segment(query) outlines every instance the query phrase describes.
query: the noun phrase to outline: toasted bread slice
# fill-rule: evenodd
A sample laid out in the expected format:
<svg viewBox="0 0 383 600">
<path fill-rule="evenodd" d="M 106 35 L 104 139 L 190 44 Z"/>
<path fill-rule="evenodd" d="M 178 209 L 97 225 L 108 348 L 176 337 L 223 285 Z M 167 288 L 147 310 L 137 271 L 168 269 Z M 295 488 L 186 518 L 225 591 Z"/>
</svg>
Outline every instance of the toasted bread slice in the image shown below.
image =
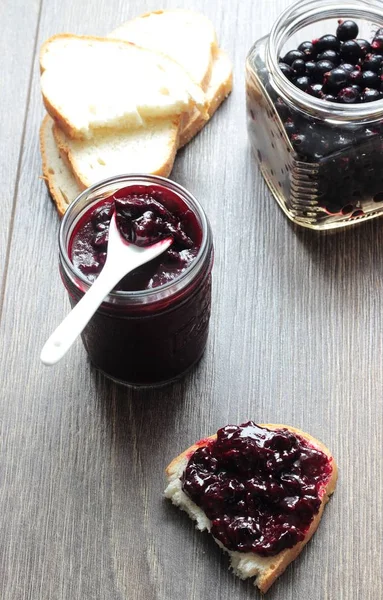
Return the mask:
<svg viewBox="0 0 383 600">
<path fill-rule="evenodd" d="M 42 161 L 43 177 L 53 200 L 60 217 L 62 217 L 70 203 L 80 194 L 81 189 L 70 169 L 65 162 L 61 155 L 54 138 L 52 129 L 53 121 L 49 115 L 45 115 L 40 130 L 40 146 Z"/>
<path fill-rule="evenodd" d="M 210 20 L 203 14 L 189 10 L 178 9 L 174 10 L 160 10 L 142 15 L 125 23 L 111 32 L 107 37 L 125 40 L 164 54 L 172 58 L 180 64 L 197 84 L 206 90 L 209 83 L 214 54 L 217 49 L 217 40 L 214 28 Z"/>
<path fill-rule="evenodd" d="M 148 119 L 162 119 L 173 118 L 185 112 L 191 112 L 196 106 L 205 113 L 205 96 L 200 86 L 195 83 L 180 65 L 170 58 L 164 55 L 128 42 L 112 39 L 62 34 L 51 37 L 43 44 L 40 55 L 41 77 L 41 86 L 44 103 L 48 112 L 56 121 L 68 137 L 76 139 L 90 139 L 99 131 L 107 128 L 115 130 L 146 128 Z"/>
<path fill-rule="evenodd" d="M 275 430 L 285 428 L 310 442 L 311 445 L 325 453 L 331 462 L 332 466 L 332 472 L 330 478 L 325 486 L 321 491 L 323 494 L 319 511 L 315 516 L 303 541 L 290 548 L 285 550 L 274 556 L 267 557 L 249 552 L 228 551 L 221 543 L 215 540 L 230 555 L 231 565 L 236 575 L 243 579 L 256 576 L 255 584 L 264 594 L 277 578 L 298 555 L 317 529 L 325 506 L 330 496 L 335 490 L 337 478 L 337 466 L 329 450 L 318 440 L 298 429 L 284 425 L 269 424 L 260 426 Z M 180 478 L 184 471 L 192 454 L 200 447 L 206 445 L 209 440 L 216 439 L 216 434 L 195 444 L 186 450 L 171 462 L 166 470 L 168 483 L 165 494 L 174 504 L 186 512 L 191 518 L 197 522 L 197 528 L 202 531 L 206 530 L 210 531 L 211 523 L 201 508 L 196 505 L 183 491 Z"/>
<path fill-rule="evenodd" d="M 207 119 L 196 107 L 192 113 L 185 113 L 182 118 L 180 135 L 179 140 L 179 149 L 187 144 L 204 126 L 212 116 L 232 90 L 233 77 L 232 76 L 232 63 L 226 52 L 219 48 L 214 58 L 210 81 L 206 90 L 207 110 Z"/>
<path fill-rule="evenodd" d="M 146 127 L 130 131 L 107 131 L 98 133 L 90 140 L 72 140 L 54 123 L 53 132 L 56 143 L 61 155 L 67 162 L 81 189 L 83 189 L 105 178 L 118 175 L 137 172 L 161 175 L 167 177 L 172 169 L 178 145 L 179 125 L 179 117 L 173 119 L 148 121 Z"/>
</svg>

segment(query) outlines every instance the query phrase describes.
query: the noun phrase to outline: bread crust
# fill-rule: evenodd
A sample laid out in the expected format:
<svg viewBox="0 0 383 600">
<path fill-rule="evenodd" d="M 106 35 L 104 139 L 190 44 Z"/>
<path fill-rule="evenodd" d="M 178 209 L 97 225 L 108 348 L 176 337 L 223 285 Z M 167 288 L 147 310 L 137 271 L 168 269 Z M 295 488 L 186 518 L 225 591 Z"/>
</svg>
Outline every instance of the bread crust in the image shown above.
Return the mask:
<svg viewBox="0 0 383 600">
<path fill-rule="evenodd" d="M 328 448 L 321 442 L 309 434 L 295 427 L 279 424 L 260 424 L 260 427 L 264 427 L 275 430 L 284 428 L 305 439 L 328 456 L 332 464 L 332 473 L 326 485 L 323 489 L 323 494 L 319 511 L 315 516 L 304 539 L 293 547 L 285 550 L 276 555 L 267 558 L 264 562 L 266 566 L 256 575 L 255 584 L 262 593 L 266 593 L 275 580 L 284 572 L 287 567 L 300 553 L 311 538 L 317 529 L 323 513 L 324 508 L 335 489 L 338 475 L 338 471 L 336 462 Z M 206 445 L 210 441 L 216 439 L 217 435 L 215 434 L 194 444 L 187 449 L 174 459 L 171 462 L 166 469 L 166 475 L 171 480 L 177 474 L 182 463 L 190 458 L 197 449 Z M 241 553 L 233 553 L 226 550 L 219 542 L 219 545 L 231 555 Z"/>
<path fill-rule="evenodd" d="M 60 217 L 61 219 L 67 208 L 74 198 L 66 198 L 63 192 L 57 187 L 55 179 L 55 173 L 51 166 L 51 161 L 48 155 L 46 145 L 46 129 L 52 126 L 50 115 L 45 115 L 40 128 L 39 136 L 41 157 L 42 157 L 42 164 L 43 178 Z M 80 188 L 77 193 L 80 193 Z"/>
<path fill-rule="evenodd" d="M 212 117 L 219 107 L 232 91 L 233 83 L 233 75 L 231 70 L 229 75 L 225 80 L 221 82 L 219 87 L 208 106 L 207 110 L 208 114 L 207 119 L 197 108 L 190 114 L 185 113 L 181 122 L 181 127 L 179 141 L 179 149 L 183 147 L 193 139 L 202 129 Z"/>
</svg>

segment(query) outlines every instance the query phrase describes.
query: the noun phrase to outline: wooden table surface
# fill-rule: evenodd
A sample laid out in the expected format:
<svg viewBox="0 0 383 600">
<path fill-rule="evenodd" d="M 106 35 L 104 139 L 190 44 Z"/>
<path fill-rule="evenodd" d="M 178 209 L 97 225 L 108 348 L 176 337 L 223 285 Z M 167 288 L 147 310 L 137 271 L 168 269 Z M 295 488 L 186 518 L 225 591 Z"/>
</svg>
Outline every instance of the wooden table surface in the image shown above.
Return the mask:
<svg viewBox="0 0 383 600">
<path fill-rule="evenodd" d="M 212 321 L 207 351 L 200 365 L 186 379 L 161 390 L 134 392 L 110 383 L 90 366 L 80 341 L 59 365 L 48 369 L 38 362 L 42 344 L 70 307 L 58 274 L 58 219 L 41 177 L 38 132 L 43 112 L 39 89 L 37 53 L 42 42 L 53 33 L 66 32 L 103 35 L 128 18 L 160 7 L 152 0 L 91 0 L 75 2 L 52 0 L 1 0 L 0 99 L 2 206 L 0 224 L 1 299 L 0 496 L 0 599 L 5 600 L 218 600 L 258 598 L 252 583 L 239 581 L 228 570 L 228 560 L 208 535 L 197 532 L 192 522 L 163 498 L 165 465 L 182 449 L 225 424 L 250 420 L 291 424 L 312 433 L 330 447 L 339 464 L 340 476 L 337 490 L 311 543 L 268 593 L 269 600 L 374 600 L 382 598 L 383 553 L 382 309 L 383 220 L 378 220 L 344 231 L 323 235 L 292 227 L 271 196 L 251 156 L 245 127 L 244 61 L 252 42 L 268 32 L 278 13 L 288 5 L 290 0 L 191 0 L 183 5 L 203 11 L 214 21 L 222 46 L 228 50 L 235 64 L 233 94 L 207 127 L 177 157 L 172 177 L 193 192 L 206 209 L 213 228 L 216 254 Z M 178 0 L 162 0 L 162 7 L 180 7 Z"/>
</svg>

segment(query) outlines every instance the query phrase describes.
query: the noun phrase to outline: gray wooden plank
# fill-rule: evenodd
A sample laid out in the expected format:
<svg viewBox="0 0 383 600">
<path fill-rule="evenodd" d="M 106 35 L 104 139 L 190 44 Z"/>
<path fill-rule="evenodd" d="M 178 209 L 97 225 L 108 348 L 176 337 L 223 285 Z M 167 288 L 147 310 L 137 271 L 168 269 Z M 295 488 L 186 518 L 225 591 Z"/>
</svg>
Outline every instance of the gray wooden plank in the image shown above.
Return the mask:
<svg viewBox="0 0 383 600">
<path fill-rule="evenodd" d="M 0 134 L 2 142 L 2 151 L 0 155 L 0 179 L 2 187 L 2 225 L 0 229 L 0 312 L 3 298 L 3 278 L 7 263 L 9 244 L 13 223 L 14 203 L 19 173 L 19 163 L 20 149 L 24 139 L 23 135 L 31 81 L 31 73 L 34 49 L 40 9 L 40 0 L 26 3 L 21 0 L 3 0 L 0 6 L 0 20 L 2 28 L 2 34 L 0 38 Z M 23 40 L 20 44 L 20 32 L 23 32 Z"/>
<path fill-rule="evenodd" d="M 22 160 L 4 308 L 2 335 L 0 444 L 2 481 L 0 489 L 0 596 L 9 600 L 123 599 L 163 600 L 182 597 L 188 600 L 259 597 L 250 582 L 237 581 L 227 569 L 228 561 L 207 535 L 196 532 L 191 521 L 162 499 L 164 467 L 170 459 L 197 439 L 230 422 L 255 421 L 290 423 L 319 437 L 332 449 L 341 469 L 338 489 L 312 542 L 269 593 L 268 598 L 307 600 L 374 600 L 382 597 L 382 402 L 380 280 L 383 234 L 379 220 L 335 235 L 320 235 L 295 229 L 287 221 L 268 192 L 250 155 L 245 128 L 243 67 L 246 52 L 256 38 L 265 33 L 287 1 L 234 1 L 227 3 L 194 0 L 188 5 L 207 13 L 216 25 L 223 43 L 235 60 L 235 91 L 204 131 L 179 154 L 172 177 L 195 193 L 206 208 L 213 227 L 216 251 L 212 326 L 207 352 L 199 367 L 184 380 L 162 390 L 135 392 L 111 384 L 90 367 L 80 343 L 53 369 L 42 368 L 37 356 L 48 334 L 70 308 L 57 272 L 57 218 L 39 176 L 38 129 L 42 113 L 36 63 Z M 92 3 L 46 3 L 41 16 L 39 43 L 58 30 L 102 34 L 129 16 L 158 7 L 152 2 L 96 1 Z M 169 0 L 162 5 L 177 6 L 177 1 Z"/>
</svg>

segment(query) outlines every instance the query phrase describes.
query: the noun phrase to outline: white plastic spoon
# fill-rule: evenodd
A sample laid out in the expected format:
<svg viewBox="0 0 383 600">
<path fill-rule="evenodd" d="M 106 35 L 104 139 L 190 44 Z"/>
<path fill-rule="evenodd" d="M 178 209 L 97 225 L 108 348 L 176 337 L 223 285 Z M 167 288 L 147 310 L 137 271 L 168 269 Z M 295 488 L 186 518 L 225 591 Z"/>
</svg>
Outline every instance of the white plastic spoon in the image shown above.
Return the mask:
<svg viewBox="0 0 383 600">
<path fill-rule="evenodd" d="M 155 258 L 165 251 L 172 243 L 172 238 L 166 238 L 148 247 L 140 247 L 128 242 L 121 236 L 116 223 L 115 213 L 114 212 L 110 223 L 106 262 L 102 270 L 93 284 L 82 298 L 51 335 L 43 347 L 40 357 L 44 364 L 50 366 L 56 363 L 64 356 L 78 336 L 83 330 L 104 299 L 120 280 L 131 271 Z"/>
</svg>

